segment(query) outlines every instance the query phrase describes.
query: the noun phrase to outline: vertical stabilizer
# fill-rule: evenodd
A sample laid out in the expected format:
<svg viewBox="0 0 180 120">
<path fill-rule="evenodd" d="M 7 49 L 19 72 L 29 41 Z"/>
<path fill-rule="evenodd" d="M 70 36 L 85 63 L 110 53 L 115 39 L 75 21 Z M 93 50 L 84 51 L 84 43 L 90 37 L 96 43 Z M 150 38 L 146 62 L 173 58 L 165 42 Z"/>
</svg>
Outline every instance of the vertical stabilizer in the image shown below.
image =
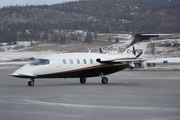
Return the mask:
<svg viewBox="0 0 180 120">
<path fill-rule="evenodd" d="M 137 33 L 139 34 L 135 34 L 135 36 L 131 43 L 129 44 L 128 48 L 124 51 L 123 55 L 134 56 L 135 54 L 136 58 L 143 58 L 143 56 L 146 50 L 148 44 L 151 37 L 159 37 L 159 34 L 151 34 Z"/>
</svg>

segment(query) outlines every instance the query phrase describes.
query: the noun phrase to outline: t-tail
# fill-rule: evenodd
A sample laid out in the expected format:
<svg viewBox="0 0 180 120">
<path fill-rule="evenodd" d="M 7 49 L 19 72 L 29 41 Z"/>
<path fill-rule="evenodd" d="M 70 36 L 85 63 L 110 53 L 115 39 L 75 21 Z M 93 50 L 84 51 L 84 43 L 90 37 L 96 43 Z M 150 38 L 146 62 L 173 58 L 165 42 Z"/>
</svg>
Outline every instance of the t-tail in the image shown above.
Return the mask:
<svg viewBox="0 0 180 120">
<path fill-rule="evenodd" d="M 136 58 L 143 58 L 145 52 L 148 44 L 151 37 L 160 37 L 158 36 L 162 34 L 151 34 L 137 33 L 139 34 L 135 34 L 134 39 L 129 45 L 127 49 L 124 51 L 123 55 L 134 56 L 136 56 Z"/>
</svg>

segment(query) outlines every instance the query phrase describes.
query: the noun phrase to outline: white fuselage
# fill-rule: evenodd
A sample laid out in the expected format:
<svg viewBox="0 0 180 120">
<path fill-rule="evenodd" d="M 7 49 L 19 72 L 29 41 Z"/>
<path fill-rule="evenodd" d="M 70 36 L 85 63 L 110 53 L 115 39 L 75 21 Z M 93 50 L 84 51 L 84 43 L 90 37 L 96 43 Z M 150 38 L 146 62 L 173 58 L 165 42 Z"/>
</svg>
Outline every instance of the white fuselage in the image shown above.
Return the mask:
<svg viewBox="0 0 180 120">
<path fill-rule="evenodd" d="M 26 78 L 32 77 L 48 78 L 48 76 L 51 78 L 61 78 L 76 77 L 87 76 L 91 77 L 99 75 L 102 72 L 104 72 L 104 74 L 108 74 L 116 72 L 122 69 L 121 67 L 119 70 L 119 66 L 125 65 L 123 64 L 112 64 L 114 65 L 108 64 L 104 64 L 97 62 L 98 57 L 99 58 L 102 58 L 106 60 L 114 58 L 115 60 L 117 57 L 117 55 L 111 55 L 95 53 L 65 53 L 63 54 L 55 54 L 40 58 L 40 59 L 44 60 L 49 60 L 49 63 L 47 64 L 31 64 L 27 64 L 13 73 L 12 72 L 12 76 L 19 77 L 28 77 Z M 118 58 L 124 58 L 125 56 L 119 57 L 122 55 L 118 55 Z M 111 70 L 110 68 L 108 72 L 108 67 L 111 67 Z M 82 75 L 84 74 L 90 74 L 88 75 Z M 118 69 L 113 69 L 113 67 L 116 68 Z M 83 72 L 83 71 L 87 71 L 88 72 Z M 73 75 L 70 74 L 74 73 L 73 74 Z"/>
</svg>

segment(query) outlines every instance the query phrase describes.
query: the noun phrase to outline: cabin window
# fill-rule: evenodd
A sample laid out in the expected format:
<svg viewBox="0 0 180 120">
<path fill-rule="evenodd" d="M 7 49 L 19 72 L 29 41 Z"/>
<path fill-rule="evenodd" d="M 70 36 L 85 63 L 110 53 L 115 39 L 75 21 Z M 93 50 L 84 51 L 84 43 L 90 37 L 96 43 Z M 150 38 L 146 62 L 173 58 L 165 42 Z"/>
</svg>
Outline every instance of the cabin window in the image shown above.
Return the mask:
<svg viewBox="0 0 180 120">
<path fill-rule="evenodd" d="M 64 59 L 62 60 L 63 64 L 66 64 L 66 60 Z"/>
<path fill-rule="evenodd" d="M 49 63 L 51 62 L 47 59 L 36 59 L 36 60 L 31 62 L 30 65 L 36 66 L 45 65 L 51 64 Z"/>
<path fill-rule="evenodd" d="M 71 65 L 72 63 L 73 65 L 73 60 L 72 59 L 69 60 Z"/>
<path fill-rule="evenodd" d="M 86 59 L 83 59 L 84 64 L 88 63 L 86 61 Z"/>
<path fill-rule="evenodd" d="M 78 58 L 77 60 L 77 64 L 80 64 L 80 60 Z"/>
<path fill-rule="evenodd" d="M 90 58 L 90 63 L 93 64 L 93 60 L 91 59 Z"/>
</svg>

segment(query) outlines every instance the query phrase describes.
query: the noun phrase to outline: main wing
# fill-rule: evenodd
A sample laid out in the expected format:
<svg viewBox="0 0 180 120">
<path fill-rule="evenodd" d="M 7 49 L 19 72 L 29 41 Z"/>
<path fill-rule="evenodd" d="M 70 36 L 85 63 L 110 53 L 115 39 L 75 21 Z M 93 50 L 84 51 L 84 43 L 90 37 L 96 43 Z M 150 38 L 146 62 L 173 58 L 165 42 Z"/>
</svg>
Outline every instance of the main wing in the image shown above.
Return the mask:
<svg viewBox="0 0 180 120">
<path fill-rule="evenodd" d="M 107 55 L 107 56 L 99 58 L 96 59 L 97 62 L 102 63 L 117 63 L 122 62 L 131 61 L 136 59 L 136 56 L 129 56 L 115 55 Z"/>
<path fill-rule="evenodd" d="M 140 65 L 145 67 L 146 65 L 145 61 L 147 60 L 151 60 L 148 58 L 136 58 L 136 56 L 124 56 L 120 55 L 122 56 L 118 55 L 112 55 L 104 57 L 101 58 L 97 58 L 96 61 L 103 64 L 121 64 L 119 63 L 129 64 L 129 66 L 134 67 L 135 67 L 135 64 L 142 64 Z"/>
</svg>

